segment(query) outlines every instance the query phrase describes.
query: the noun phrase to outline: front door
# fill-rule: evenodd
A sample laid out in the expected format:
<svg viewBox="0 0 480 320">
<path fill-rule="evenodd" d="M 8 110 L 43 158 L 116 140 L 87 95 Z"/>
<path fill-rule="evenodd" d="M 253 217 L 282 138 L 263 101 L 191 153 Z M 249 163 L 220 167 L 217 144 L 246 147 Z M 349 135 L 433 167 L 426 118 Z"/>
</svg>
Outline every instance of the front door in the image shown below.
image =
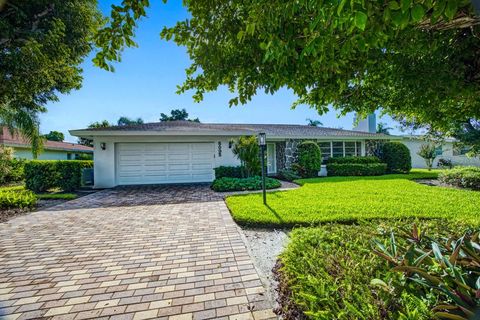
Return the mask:
<svg viewBox="0 0 480 320">
<path fill-rule="evenodd" d="M 267 174 L 276 174 L 276 151 L 275 144 L 273 143 L 268 143 L 267 146 Z"/>
</svg>

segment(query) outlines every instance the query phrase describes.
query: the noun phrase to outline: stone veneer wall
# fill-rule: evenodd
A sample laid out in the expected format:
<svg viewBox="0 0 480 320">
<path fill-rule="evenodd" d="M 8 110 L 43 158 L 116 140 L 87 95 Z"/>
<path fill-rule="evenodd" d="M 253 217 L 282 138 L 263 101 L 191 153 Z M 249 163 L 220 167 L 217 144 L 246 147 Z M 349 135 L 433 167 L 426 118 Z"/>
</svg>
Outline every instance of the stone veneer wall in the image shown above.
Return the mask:
<svg viewBox="0 0 480 320">
<path fill-rule="evenodd" d="M 279 170 L 283 170 L 286 168 L 285 163 L 285 151 L 286 143 L 283 141 L 279 142 L 276 142 L 275 145 L 276 155 L 276 159 L 277 173 Z"/>
<path fill-rule="evenodd" d="M 388 141 L 382 140 L 366 140 L 365 143 L 365 155 L 368 156 L 374 156 L 381 157 L 381 147 Z"/>
<path fill-rule="evenodd" d="M 304 140 L 298 139 L 287 139 L 285 143 L 285 168 L 290 168 L 293 163 L 295 163 L 296 159 L 296 153 L 298 145 Z"/>
</svg>

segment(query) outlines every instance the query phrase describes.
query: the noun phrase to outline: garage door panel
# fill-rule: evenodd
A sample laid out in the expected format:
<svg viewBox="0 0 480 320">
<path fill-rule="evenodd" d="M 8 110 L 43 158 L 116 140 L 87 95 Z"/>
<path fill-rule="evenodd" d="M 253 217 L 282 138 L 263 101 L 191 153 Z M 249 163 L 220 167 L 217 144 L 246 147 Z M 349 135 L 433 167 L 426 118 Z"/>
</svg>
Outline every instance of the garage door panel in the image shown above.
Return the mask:
<svg viewBox="0 0 480 320">
<path fill-rule="evenodd" d="M 213 170 L 214 162 L 214 143 L 121 143 L 117 145 L 117 183 L 121 185 L 130 184 L 151 184 L 193 182 L 209 182 L 213 180 L 214 176 Z"/>
</svg>

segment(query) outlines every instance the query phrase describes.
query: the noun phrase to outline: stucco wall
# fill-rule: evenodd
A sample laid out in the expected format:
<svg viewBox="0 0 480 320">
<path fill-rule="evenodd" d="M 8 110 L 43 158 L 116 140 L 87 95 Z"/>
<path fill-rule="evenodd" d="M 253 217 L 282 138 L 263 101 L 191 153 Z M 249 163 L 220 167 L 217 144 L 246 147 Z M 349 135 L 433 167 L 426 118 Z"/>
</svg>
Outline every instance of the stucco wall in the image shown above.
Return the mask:
<svg viewBox="0 0 480 320">
<path fill-rule="evenodd" d="M 68 152 L 64 151 L 58 151 L 44 150 L 43 152 L 39 154 L 38 159 L 39 160 L 68 160 L 67 156 Z M 14 157 L 17 158 L 22 159 L 26 159 L 30 160 L 33 159 L 32 154 L 30 149 L 28 149 L 14 148 Z M 72 158 L 74 157 L 74 153 L 72 153 Z"/>
<path fill-rule="evenodd" d="M 214 167 L 223 166 L 235 166 L 240 164 L 239 160 L 234 156 L 229 146 L 230 137 L 213 137 L 205 136 L 201 137 L 195 136 L 167 137 L 155 136 L 123 137 L 96 137 L 94 140 L 94 179 L 96 188 L 108 188 L 116 186 L 115 165 L 115 147 L 116 143 L 133 142 L 151 143 L 160 142 L 212 142 L 215 146 L 215 150 Z M 218 142 L 220 142 L 222 151 L 220 157 L 218 151 Z M 100 148 L 101 142 L 106 144 L 105 151 Z"/>
<path fill-rule="evenodd" d="M 454 147 L 452 142 L 447 142 L 442 145 L 442 155 L 437 156 L 432 166 L 436 169 L 439 159 L 444 159 L 451 160 L 454 165 L 461 165 L 480 166 L 480 158 L 470 158 L 465 155 L 461 155 L 453 156 L 453 151 Z M 412 160 L 412 168 L 425 168 L 427 167 L 424 159 L 417 154 L 420 149 L 421 145 L 425 143 L 424 141 L 416 139 L 406 139 L 402 142 L 409 148 Z"/>
</svg>

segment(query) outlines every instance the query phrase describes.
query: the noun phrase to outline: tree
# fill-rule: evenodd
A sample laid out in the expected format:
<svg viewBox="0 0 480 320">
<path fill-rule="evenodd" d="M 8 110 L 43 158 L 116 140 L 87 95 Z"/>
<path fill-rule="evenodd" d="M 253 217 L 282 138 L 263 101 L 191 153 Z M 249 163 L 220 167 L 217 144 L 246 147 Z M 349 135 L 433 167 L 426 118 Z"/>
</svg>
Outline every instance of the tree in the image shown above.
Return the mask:
<svg viewBox="0 0 480 320">
<path fill-rule="evenodd" d="M 379 122 L 377 125 L 377 127 L 376 132 L 382 134 L 390 135 L 390 132 L 388 132 L 394 128 L 392 128 L 387 126 L 387 124 L 382 122 Z"/>
<path fill-rule="evenodd" d="M 94 122 L 89 125 L 88 128 L 106 128 L 111 126 L 111 124 L 106 120 L 105 120 L 98 122 Z M 77 140 L 78 144 L 79 144 L 91 147 L 93 147 L 93 140 L 81 137 Z"/>
<path fill-rule="evenodd" d="M 128 118 L 128 117 L 123 116 L 118 119 L 117 124 L 118 126 L 135 125 L 143 124 L 144 122 L 142 118 L 137 118 L 136 120 Z"/>
<path fill-rule="evenodd" d="M 309 118 L 306 119 L 308 123 L 307 125 L 310 126 L 319 127 L 317 126 L 321 126 L 324 124 L 321 121 L 317 120 L 313 120 Z"/>
<path fill-rule="evenodd" d="M 44 138 L 47 140 L 52 141 L 56 141 L 63 142 L 65 138 L 63 133 L 58 131 L 50 131 L 48 134 L 44 135 Z"/>
<path fill-rule="evenodd" d="M 162 122 L 169 121 L 186 121 L 195 122 L 199 122 L 201 121 L 197 118 L 193 119 L 188 119 L 189 114 L 188 113 L 185 109 L 174 109 L 170 111 L 170 116 L 166 114 L 162 113 L 161 112 L 161 116 L 159 120 Z"/>
<path fill-rule="evenodd" d="M 58 93 L 65 94 L 74 89 L 79 89 L 82 81 L 80 64 L 93 47 L 93 36 L 102 24 L 102 15 L 98 9 L 96 0 L 77 1 L 73 0 L 39 0 L 25 1 L 2 1 L 0 8 L 0 94 L 0 119 L 10 127 L 17 130 L 32 142 L 32 151 L 37 154 L 42 144 L 38 130 L 38 113 L 45 112 L 45 103 L 58 100 Z"/>
<path fill-rule="evenodd" d="M 242 136 L 236 140 L 232 140 L 233 144 L 232 153 L 240 160 L 241 164 L 245 171 L 245 175 L 248 177 L 254 176 L 259 174 L 261 170 L 258 141 L 256 136 Z"/>
<path fill-rule="evenodd" d="M 433 163 L 437 155 L 436 152 L 436 146 L 432 144 L 422 144 L 417 154 L 425 160 L 427 166 L 429 171 L 432 169 Z"/>
<path fill-rule="evenodd" d="M 452 136 L 459 140 L 458 145 L 459 148 L 465 147 L 470 148 L 468 155 L 473 156 L 480 156 L 480 120 L 472 119 L 463 123 L 458 124 L 456 128 L 452 130 L 453 132 Z"/>
</svg>

